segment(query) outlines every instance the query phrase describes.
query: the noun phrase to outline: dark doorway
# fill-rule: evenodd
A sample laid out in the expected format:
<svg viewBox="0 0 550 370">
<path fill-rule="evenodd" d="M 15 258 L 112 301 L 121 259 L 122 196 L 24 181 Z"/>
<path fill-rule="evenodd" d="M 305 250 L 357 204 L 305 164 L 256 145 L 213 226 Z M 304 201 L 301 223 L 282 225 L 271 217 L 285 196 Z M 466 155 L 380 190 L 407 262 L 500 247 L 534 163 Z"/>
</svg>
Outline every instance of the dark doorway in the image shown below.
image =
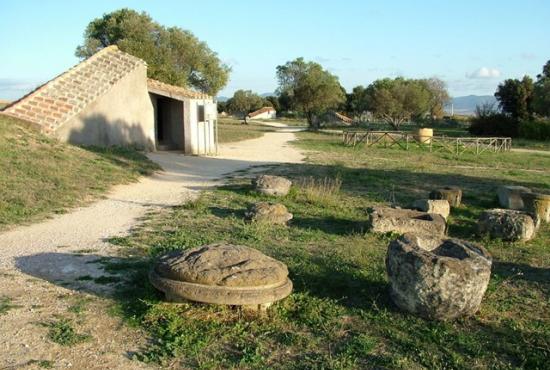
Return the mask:
<svg viewBox="0 0 550 370">
<path fill-rule="evenodd" d="M 178 100 L 152 94 L 151 95 L 155 112 L 155 133 L 158 150 L 184 150 L 184 121 L 183 102 Z"/>
</svg>

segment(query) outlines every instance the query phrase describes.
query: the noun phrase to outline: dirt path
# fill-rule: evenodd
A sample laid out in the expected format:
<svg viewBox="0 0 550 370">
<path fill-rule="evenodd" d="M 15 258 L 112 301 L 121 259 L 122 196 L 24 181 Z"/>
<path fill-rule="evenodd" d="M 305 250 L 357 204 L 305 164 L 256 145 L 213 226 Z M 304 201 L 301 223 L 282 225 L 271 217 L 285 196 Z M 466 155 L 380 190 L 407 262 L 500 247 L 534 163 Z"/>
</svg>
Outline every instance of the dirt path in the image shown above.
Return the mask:
<svg viewBox="0 0 550 370">
<path fill-rule="evenodd" d="M 217 184 L 226 174 L 258 165 L 286 162 L 301 162 L 303 155 L 288 143 L 296 138 L 292 132 L 280 132 L 268 133 L 260 138 L 220 146 L 220 156 L 215 158 L 188 157 L 174 153 L 162 152 L 150 154 L 150 158 L 162 166 L 164 171 L 130 185 L 116 186 L 104 199 L 84 208 L 80 208 L 37 224 L 19 227 L 0 235 L 0 369 L 40 368 L 40 361 L 57 368 L 92 369 L 132 369 L 147 368 L 144 364 L 130 359 L 132 351 L 137 351 L 145 339 L 136 330 L 124 327 L 118 319 L 105 313 L 109 302 L 109 286 L 95 284 L 90 280 L 106 275 L 100 264 L 94 263 L 99 257 L 116 255 L 117 249 L 107 241 L 112 237 L 125 235 L 149 212 L 182 203 L 196 196 L 199 191 Z M 60 317 L 71 319 L 78 331 L 92 335 L 90 340 L 74 347 L 63 347 L 47 339 L 48 328 L 43 325 Z M 15 307 L 2 314 L 2 298 L 7 296 Z"/>
<path fill-rule="evenodd" d="M 537 154 L 550 155 L 550 151 L 546 150 L 529 149 L 519 148 L 515 148 L 511 149 L 512 152 L 525 153 L 532 153 Z"/>
</svg>

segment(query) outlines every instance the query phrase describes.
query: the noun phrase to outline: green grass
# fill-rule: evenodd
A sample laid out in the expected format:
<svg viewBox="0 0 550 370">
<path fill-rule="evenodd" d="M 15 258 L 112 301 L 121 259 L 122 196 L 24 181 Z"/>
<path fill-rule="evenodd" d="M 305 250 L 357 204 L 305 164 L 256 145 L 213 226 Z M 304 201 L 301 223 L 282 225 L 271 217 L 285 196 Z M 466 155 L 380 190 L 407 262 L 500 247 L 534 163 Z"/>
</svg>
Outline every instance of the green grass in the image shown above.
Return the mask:
<svg viewBox="0 0 550 370">
<path fill-rule="evenodd" d="M 0 296 L 0 316 L 6 314 L 9 310 L 17 308 L 21 308 L 20 307 L 19 305 L 15 305 L 12 303 L 12 299 L 9 297 L 4 296 Z"/>
<path fill-rule="evenodd" d="M 246 125 L 243 124 L 239 121 L 234 122 L 230 120 L 225 123 L 221 120 L 218 126 L 218 139 L 219 143 L 235 142 L 244 140 L 253 139 L 261 137 L 264 133 L 269 132 L 274 130 L 269 127 L 259 124 L 255 124 L 251 123 Z"/>
<path fill-rule="evenodd" d="M 513 147 L 516 148 L 521 148 L 539 150 L 543 150 L 550 151 L 550 141 L 538 141 L 525 139 L 521 139 L 517 138 L 519 139 L 513 139 Z"/>
<path fill-rule="evenodd" d="M 0 230 L 10 225 L 36 221 L 54 213 L 61 213 L 72 207 L 83 204 L 97 197 L 116 184 L 127 183 L 137 180 L 139 176 L 149 174 L 158 169 L 157 165 L 147 159 L 144 154 L 129 148 L 82 148 L 58 142 L 43 135 L 30 128 L 23 122 L 0 114 L 0 190 Z"/>
<path fill-rule="evenodd" d="M 475 234 L 477 217 L 484 208 L 496 207 L 495 188 L 502 183 L 524 185 L 542 191 L 550 191 L 550 157 L 542 155 L 511 153 L 455 157 L 451 155 L 416 150 L 347 148 L 339 144 L 340 137 L 300 132 L 299 146 L 309 151 L 307 164 L 272 167 L 270 173 L 287 175 L 296 184 L 289 195 L 280 199 L 294 215 L 291 226 L 268 226 L 243 222 L 244 210 L 253 202 L 271 199 L 253 192 L 248 179 L 234 178 L 229 185 L 203 194 L 198 200 L 152 218 L 146 226 L 126 238 L 118 238 L 116 242 L 136 257 L 106 263 L 110 273 L 118 273 L 132 282 L 120 287 L 114 312 L 128 323 L 145 329 L 152 340 L 136 356 L 139 360 L 185 368 L 212 368 L 357 369 L 370 368 L 425 369 L 544 369 L 550 356 L 550 225 L 543 225 L 535 239 L 528 242 L 508 243 L 479 237 Z M 432 322 L 401 312 L 390 301 L 384 261 L 387 246 L 393 236 L 366 233 L 366 207 L 394 200 L 405 207 L 414 199 L 426 196 L 431 188 L 451 184 L 460 185 L 464 191 L 463 206 L 453 210 L 449 220 L 449 235 L 484 244 L 494 257 L 492 277 L 480 311 L 475 316 L 450 322 Z M 170 250 L 190 248 L 219 241 L 223 241 L 251 246 L 286 263 L 295 288 L 292 294 L 272 307 L 267 315 L 253 315 L 235 308 L 194 304 L 167 304 L 147 281 L 147 273 L 155 257 Z M 311 183 L 309 177 L 331 179 Z M 327 197 L 325 188 L 332 189 Z"/>
<path fill-rule="evenodd" d="M 48 334 L 48 338 L 53 342 L 63 346 L 73 346 L 80 343 L 85 342 L 91 339 L 91 336 L 88 334 L 77 333 L 71 321 L 65 318 L 58 318 L 60 319 L 43 324 L 45 326 L 49 328 Z"/>
</svg>

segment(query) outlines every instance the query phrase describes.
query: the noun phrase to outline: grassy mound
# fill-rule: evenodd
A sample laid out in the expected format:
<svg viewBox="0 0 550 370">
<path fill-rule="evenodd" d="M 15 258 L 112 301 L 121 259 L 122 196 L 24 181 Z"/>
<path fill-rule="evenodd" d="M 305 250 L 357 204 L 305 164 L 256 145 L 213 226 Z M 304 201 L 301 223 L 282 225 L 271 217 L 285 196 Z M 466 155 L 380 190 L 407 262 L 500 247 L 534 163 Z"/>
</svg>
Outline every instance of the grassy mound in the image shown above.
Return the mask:
<svg viewBox="0 0 550 370">
<path fill-rule="evenodd" d="M 62 213 L 68 208 L 90 201 L 116 184 L 126 183 L 134 181 L 141 175 L 148 174 L 157 169 L 157 165 L 147 159 L 145 155 L 128 148 L 82 148 L 62 143 L 47 137 L 28 127 L 27 123 L 0 114 L 0 190 L 0 231 L 8 226 L 37 220 L 53 213 Z"/>
</svg>

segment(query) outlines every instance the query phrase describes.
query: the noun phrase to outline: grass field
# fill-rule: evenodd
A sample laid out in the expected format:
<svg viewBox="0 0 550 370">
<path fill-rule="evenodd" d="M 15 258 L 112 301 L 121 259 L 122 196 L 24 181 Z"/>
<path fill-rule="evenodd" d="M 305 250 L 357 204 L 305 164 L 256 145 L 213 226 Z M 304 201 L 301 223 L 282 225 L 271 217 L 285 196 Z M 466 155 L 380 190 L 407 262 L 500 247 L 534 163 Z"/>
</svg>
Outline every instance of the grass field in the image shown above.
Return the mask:
<svg viewBox="0 0 550 370">
<path fill-rule="evenodd" d="M 365 368 L 430 369 L 546 369 L 550 354 L 550 226 L 544 224 L 533 241 L 510 243 L 478 237 L 475 232 L 477 218 L 481 210 L 497 206 L 494 189 L 500 184 L 518 184 L 542 191 L 550 192 L 550 157 L 546 155 L 510 153 L 455 157 L 446 154 L 371 148 L 348 148 L 341 145 L 337 136 L 300 132 L 299 146 L 309 151 L 306 164 L 269 167 L 268 173 L 282 174 L 304 185 L 294 186 L 289 195 L 280 199 L 295 216 L 290 227 L 269 227 L 243 222 L 244 210 L 253 202 L 272 199 L 254 193 L 247 178 L 236 176 L 224 187 L 204 193 L 197 201 L 153 216 L 149 222 L 130 236 L 113 240 L 134 256 L 118 262 L 105 261 L 105 269 L 130 279 L 129 283 L 120 285 L 114 313 L 147 332 L 152 340 L 136 356 L 139 360 L 186 368 L 207 368 L 360 369 Z M 390 301 L 384 262 L 387 245 L 395 236 L 366 233 L 366 207 L 393 202 L 405 206 L 415 199 L 426 196 L 430 188 L 458 184 L 464 191 L 463 205 L 453 211 L 449 219 L 449 235 L 484 244 L 494 257 L 492 277 L 480 311 L 473 317 L 450 322 L 432 322 L 400 312 Z M 195 304 L 165 304 L 147 281 L 146 274 L 156 256 L 169 250 L 189 248 L 218 241 L 224 241 L 251 246 L 285 262 L 295 287 L 292 295 L 272 307 L 267 316 L 255 316 L 237 309 Z M 311 176 L 340 184 L 330 191 L 317 190 L 314 181 L 298 181 Z"/>
<path fill-rule="evenodd" d="M 55 141 L 25 126 L 22 122 L 0 114 L 0 230 L 10 225 L 35 221 L 52 214 L 65 212 L 68 208 L 83 204 L 95 198 L 115 184 L 126 183 L 136 180 L 139 176 L 149 174 L 159 168 L 142 154 L 134 150 L 126 148 L 113 148 L 107 149 L 89 148 L 85 149 Z"/>
<path fill-rule="evenodd" d="M 219 143 L 235 142 L 245 140 L 257 138 L 261 137 L 264 133 L 272 131 L 273 129 L 264 125 L 251 123 L 246 125 L 242 124 L 242 121 L 234 118 L 220 118 L 218 126 L 218 139 Z"/>
</svg>

